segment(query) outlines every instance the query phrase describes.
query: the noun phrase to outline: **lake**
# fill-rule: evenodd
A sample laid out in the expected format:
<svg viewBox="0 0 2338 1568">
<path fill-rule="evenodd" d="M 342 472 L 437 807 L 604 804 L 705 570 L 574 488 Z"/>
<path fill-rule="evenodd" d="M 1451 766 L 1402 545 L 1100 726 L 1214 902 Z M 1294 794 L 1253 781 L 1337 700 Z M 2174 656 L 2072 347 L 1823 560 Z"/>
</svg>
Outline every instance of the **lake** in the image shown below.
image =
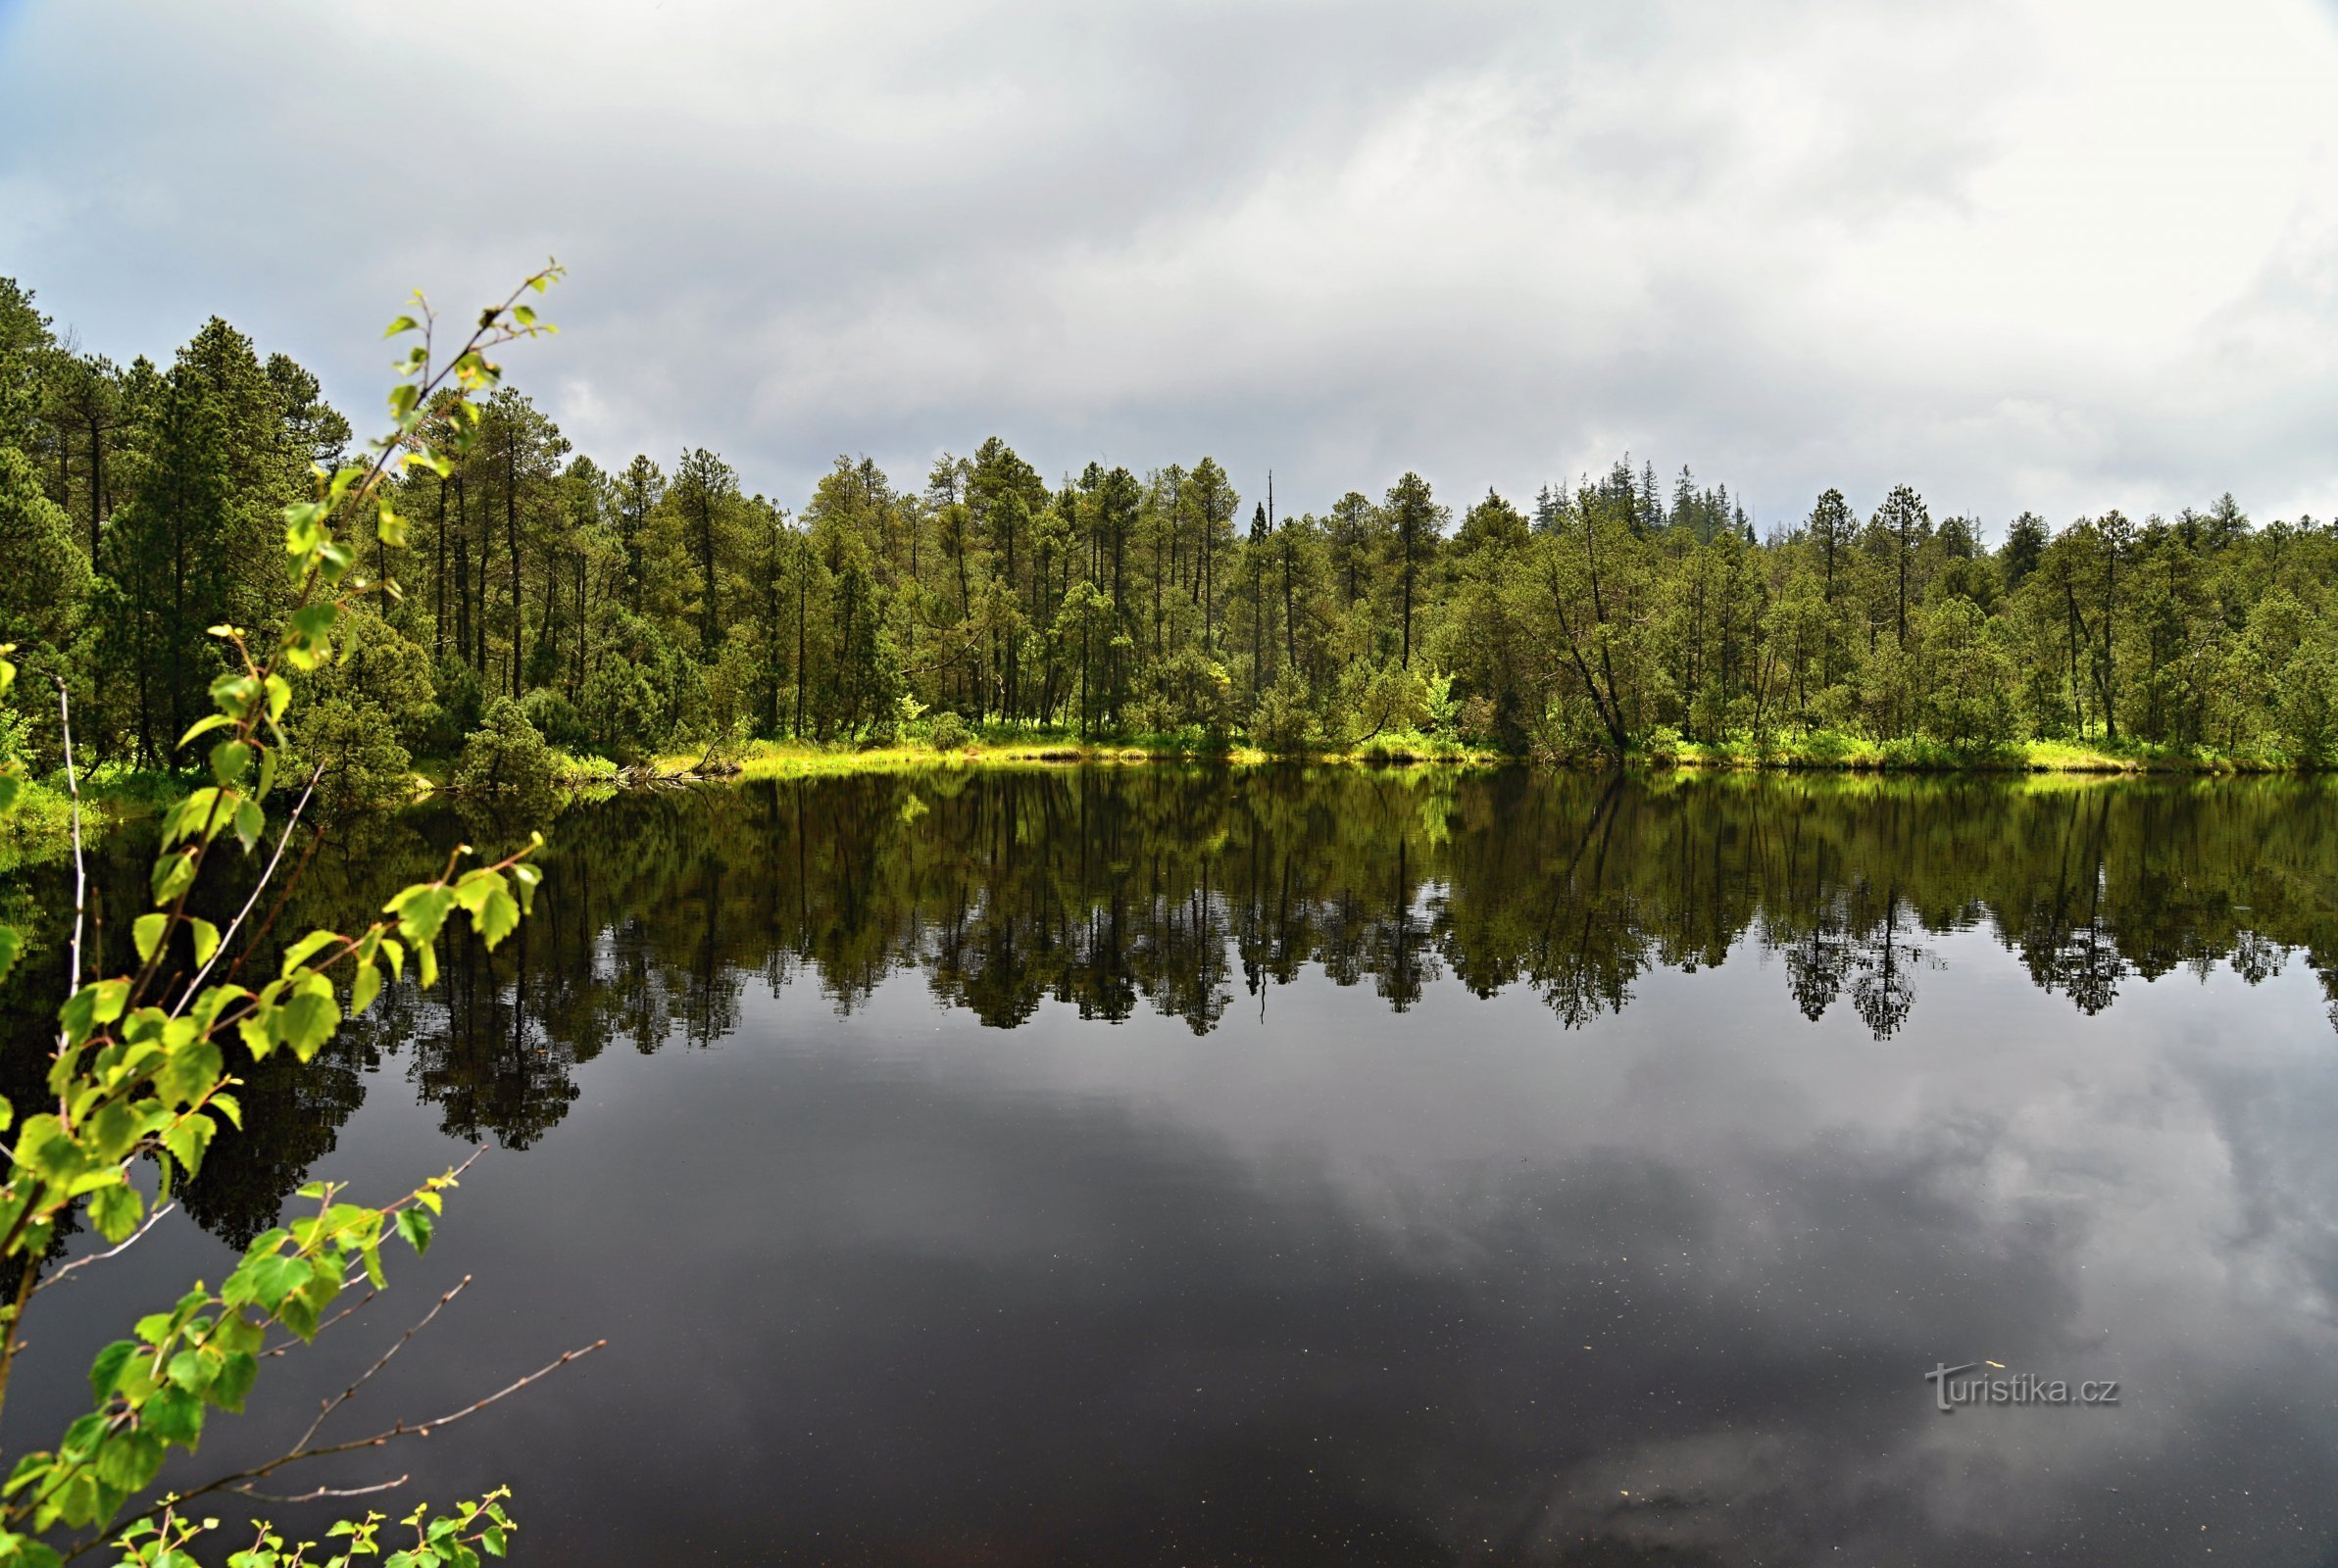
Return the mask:
<svg viewBox="0 0 2338 1568">
<path fill-rule="evenodd" d="M 640 794 L 570 808 L 553 826 L 536 916 L 493 956 L 449 943 L 441 990 L 396 989 L 314 1063 L 252 1070 L 246 1135 L 215 1150 L 180 1217 L 36 1304 L 9 1416 L 14 1446 L 84 1408 L 87 1356 L 270 1223 L 300 1180 L 328 1174 L 381 1200 L 485 1144 L 424 1262 L 393 1258 L 391 1296 L 264 1373 L 257 1418 L 222 1424 L 199 1469 L 266 1454 L 465 1274 L 473 1282 L 327 1432 L 443 1413 L 594 1339 L 602 1351 L 443 1434 L 318 1473 L 346 1484 L 411 1472 L 411 1496 L 516 1488 L 517 1562 L 1918 1564 L 2332 1561 L 2338 1530 L 2338 793 L 2317 783 L 1671 777 L 1146 767 L 833 778 Z M 279 924 L 353 923 L 465 838 L 494 844 L 510 827 L 442 809 L 358 824 L 317 854 Z M 100 858 L 118 964 L 145 849 L 125 832 Z M 46 1048 L 25 971 L 5 992 L 19 1104 Z M 3 893 L 53 938 L 65 885 L 53 867 Z M 2015 1393 L 1943 1411 L 1946 1391 L 1979 1376 Z M 2058 1380 L 2091 1402 L 2016 1401 Z"/>
</svg>

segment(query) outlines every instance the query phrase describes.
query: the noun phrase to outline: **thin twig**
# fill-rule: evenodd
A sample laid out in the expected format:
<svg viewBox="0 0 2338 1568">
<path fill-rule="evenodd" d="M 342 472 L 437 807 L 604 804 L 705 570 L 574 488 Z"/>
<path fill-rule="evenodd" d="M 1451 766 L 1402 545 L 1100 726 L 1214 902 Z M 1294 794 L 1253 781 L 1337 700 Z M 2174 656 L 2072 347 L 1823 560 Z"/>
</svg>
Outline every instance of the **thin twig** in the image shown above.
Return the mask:
<svg viewBox="0 0 2338 1568">
<path fill-rule="evenodd" d="M 256 1359 L 278 1357 L 301 1345 L 312 1342 L 325 1330 L 369 1304 L 379 1293 L 370 1288 L 363 1297 L 330 1318 L 323 1320 L 307 1340 L 293 1339 L 258 1352 Z M 458 1184 L 460 1179 L 490 1148 L 483 1144 L 474 1149 L 465 1161 L 450 1170 L 444 1180 L 448 1185 Z M 343 1284 L 345 1290 L 365 1275 L 365 1264 L 361 1261 L 351 1264 Z M 411 1200 L 400 1200 L 384 1212 L 393 1212 Z"/>
<path fill-rule="evenodd" d="M 285 882 L 278 890 L 270 909 L 248 943 L 228 968 L 226 979 L 232 981 L 246 959 L 264 944 L 274 923 L 323 841 L 324 834 L 320 830 L 311 834 L 301 859 Z M 354 951 L 355 944 L 352 940 L 349 950 Z"/>
<path fill-rule="evenodd" d="M 312 1450 L 310 1457 L 368 1446 L 378 1446 L 400 1436 L 425 1436 L 435 1430 L 454 1423 L 495 1403 L 571 1363 L 607 1346 L 606 1338 L 568 1352 L 500 1390 L 449 1414 L 417 1424 L 410 1425 L 402 1421 L 370 1438 Z"/>
<path fill-rule="evenodd" d="M 426 1313 L 386 1349 L 378 1359 L 339 1394 L 322 1402 L 319 1414 L 292 1447 L 296 1449 L 305 1448 L 332 1412 L 349 1399 L 392 1359 L 413 1338 L 432 1321 L 440 1310 L 467 1288 L 473 1277 L 468 1274 L 452 1288 L 441 1296 Z"/>
<path fill-rule="evenodd" d="M 364 1297 L 318 1325 L 317 1335 L 355 1313 L 373 1300 L 379 1292 L 369 1290 Z M 311 1341 L 292 1339 L 259 1352 L 255 1358 L 262 1359 L 277 1357 L 302 1345 L 312 1343 L 314 1336 Z"/>
<path fill-rule="evenodd" d="M 221 957 L 232 945 L 238 931 L 275 871 L 323 771 L 322 766 L 315 770 L 286 822 L 271 859 L 240 909 L 222 936 L 218 946 L 185 989 L 172 1014 L 176 1017 L 198 996 L 203 982 Z"/>
<path fill-rule="evenodd" d="M 349 1498 L 384 1493 L 406 1484 L 411 1475 L 402 1475 L 391 1480 L 362 1487 L 348 1488 L 332 1488 L 321 1486 L 305 1494 L 287 1495 L 267 1494 L 242 1486 L 225 1489 L 245 1497 L 271 1502 L 297 1504 L 323 1499 Z"/>
<path fill-rule="evenodd" d="M 101 1536 L 92 1538 L 65 1555 L 70 1561 L 109 1539 L 119 1539 L 122 1531 L 195 1497 L 216 1492 L 232 1491 L 299 1461 L 383 1446 L 400 1437 L 425 1436 L 487 1407 L 606 1346 L 606 1339 L 563 1353 L 560 1357 L 466 1407 L 427 1421 L 412 1424 L 401 1421 L 374 1435 L 310 1449 L 289 1451 L 266 1463 L 218 1479 L 155 1504 Z"/>
<path fill-rule="evenodd" d="M 68 688 L 61 678 L 51 676 L 58 689 L 67 782 L 72 805 L 71 824 L 75 875 L 75 900 L 74 933 L 72 938 L 68 993 L 77 992 L 80 984 L 84 920 L 86 902 L 86 874 L 83 851 L 83 837 L 76 770 L 74 756 Z M 61 1029 L 60 1049 L 67 1043 Z"/>
<path fill-rule="evenodd" d="M 59 1284 L 80 1267 L 113 1258 L 136 1244 L 161 1220 L 177 1206 L 175 1200 L 153 1210 L 132 1234 L 122 1243 L 105 1251 L 85 1256 L 68 1263 L 33 1288 L 36 1293 Z"/>
<path fill-rule="evenodd" d="M 443 1185 L 458 1185 L 460 1178 L 489 1151 L 490 1145 L 483 1143 L 473 1149 L 471 1154 L 460 1164 L 449 1171 L 443 1181 Z"/>
</svg>

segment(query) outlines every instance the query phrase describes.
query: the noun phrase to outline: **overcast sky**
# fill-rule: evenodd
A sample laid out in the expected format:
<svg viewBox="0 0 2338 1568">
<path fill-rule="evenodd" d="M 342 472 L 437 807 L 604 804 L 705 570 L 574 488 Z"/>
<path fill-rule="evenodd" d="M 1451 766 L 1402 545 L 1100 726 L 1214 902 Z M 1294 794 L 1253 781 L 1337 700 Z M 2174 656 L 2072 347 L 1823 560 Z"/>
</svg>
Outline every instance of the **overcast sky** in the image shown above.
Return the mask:
<svg viewBox="0 0 2338 1568">
<path fill-rule="evenodd" d="M 0 0 L 0 263 L 93 350 L 165 355 L 214 312 L 311 366 L 365 428 L 387 377 L 378 327 L 416 285 L 449 308 L 473 307 L 551 254 L 572 270 L 548 306 L 564 335 L 511 355 L 512 373 L 596 458 L 716 447 L 755 489 L 794 507 L 836 453 L 868 453 L 913 485 L 935 454 L 1000 434 L 1051 476 L 1098 458 L 1138 469 L 1214 453 L 1253 496 L 1270 466 L 1286 511 L 1420 469 L 1455 503 L 1642 459 L 1730 483 L 1767 523 L 1802 514 L 1829 483 L 1868 510 L 1894 480 L 1915 483 L 1940 514 L 2171 511 L 2231 488 L 2257 516 L 2338 511 L 2338 9 L 2324 0 L 1771 0 L 1372 3 L 876 3 L 872 0 L 191 5 Z"/>
</svg>

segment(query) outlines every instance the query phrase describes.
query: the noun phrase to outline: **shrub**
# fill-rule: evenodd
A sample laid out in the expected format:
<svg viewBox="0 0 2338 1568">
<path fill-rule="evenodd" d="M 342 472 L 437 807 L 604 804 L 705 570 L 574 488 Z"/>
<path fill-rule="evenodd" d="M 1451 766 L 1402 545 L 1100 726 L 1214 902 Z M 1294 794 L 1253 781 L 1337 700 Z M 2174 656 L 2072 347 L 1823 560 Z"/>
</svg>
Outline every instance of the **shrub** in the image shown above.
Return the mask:
<svg viewBox="0 0 2338 1568">
<path fill-rule="evenodd" d="M 593 739 L 587 732 L 578 710 L 564 694 L 553 688 L 540 687 L 526 693 L 521 704 L 522 713 L 549 744 L 564 751 L 576 752 L 589 749 Z"/>
<path fill-rule="evenodd" d="M 1820 727 L 1806 734 L 1795 748 L 1795 758 L 1807 765 L 1821 766 L 1842 765 L 1863 751 L 1863 744 L 1858 738 L 1840 729 Z"/>
<path fill-rule="evenodd" d="M 2313 641 L 2301 644 L 2282 668 L 2274 683 L 2274 730 L 2291 759 L 2313 766 L 2326 765 L 2338 752 L 2338 653 L 2327 642 Z"/>
<path fill-rule="evenodd" d="M 1427 733 L 1450 734 L 1458 721 L 1463 702 L 1453 696 L 1454 677 L 1449 673 L 1438 672 L 1427 677 L 1422 686 L 1423 718 L 1420 726 Z"/>
<path fill-rule="evenodd" d="M 432 683 L 435 693 L 435 710 L 426 727 L 427 744 L 440 756 L 458 749 L 466 736 L 478 726 L 484 711 L 484 695 L 476 673 L 459 659 L 440 660 L 432 671 Z"/>
<path fill-rule="evenodd" d="M 522 669 L 522 680 L 528 687 L 539 688 L 547 686 L 561 678 L 565 662 L 563 651 L 551 638 L 539 637 L 529 651 Z"/>
<path fill-rule="evenodd" d="M 1159 695 L 1147 695 L 1130 702 L 1123 710 L 1123 719 L 1128 732 L 1135 736 L 1150 736 L 1164 734 L 1175 727 L 1175 714 L 1172 705 Z"/>
<path fill-rule="evenodd" d="M 304 696 L 319 704 L 342 697 L 359 710 L 375 710 L 405 748 L 428 744 L 441 713 L 428 651 L 401 629 L 369 611 L 353 611 L 346 620 L 342 654 L 308 676 Z M 467 689 L 465 722 L 447 737 L 447 750 L 476 723 L 480 701 L 475 677 L 470 678 Z"/>
<path fill-rule="evenodd" d="M 456 790 L 469 793 L 517 793 L 528 796 L 550 795 L 559 781 L 558 765 L 542 735 L 529 723 L 520 704 L 504 696 L 488 708 L 482 725 L 466 739 L 452 781 Z"/>
<path fill-rule="evenodd" d="M 1354 748 L 1383 733 L 1418 732 L 1430 716 L 1430 688 L 1419 672 L 1392 662 L 1376 666 L 1358 666 L 1343 675 L 1336 710 L 1345 715 L 1345 744 Z"/>
<path fill-rule="evenodd" d="M 936 752 L 960 751 L 970 745 L 974 735 L 964 718 L 955 711 L 945 710 L 935 714 L 927 723 L 927 741 Z"/>
<path fill-rule="evenodd" d="M 1158 676 L 1158 693 L 1168 710 L 1172 728 L 1198 724 L 1215 741 L 1231 729 L 1235 716 L 1231 679 L 1223 664 L 1188 648 L 1165 661 Z"/>
<path fill-rule="evenodd" d="M 1679 762 L 1684 739 L 1677 729 L 1668 725 L 1660 725 L 1649 731 L 1643 740 L 1640 750 L 1644 759 L 1652 763 L 1670 765 Z"/>
<path fill-rule="evenodd" d="M 412 760 L 388 717 L 375 704 L 335 696 L 311 706 L 293 727 L 299 764 L 320 768 L 312 808 L 325 818 L 338 818 L 360 810 L 404 803 L 413 793 Z"/>
<path fill-rule="evenodd" d="M 1250 722 L 1251 742 L 1270 754 L 1289 755 L 1306 751 L 1312 725 L 1306 684 L 1288 669 L 1261 698 Z"/>
<path fill-rule="evenodd" d="M 640 668 L 627 659 L 612 656 L 587 680 L 580 693 L 579 715 L 585 746 L 623 762 L 637 760 L 660 735 L 660 707 L 657 694 Z"/>
</svg>

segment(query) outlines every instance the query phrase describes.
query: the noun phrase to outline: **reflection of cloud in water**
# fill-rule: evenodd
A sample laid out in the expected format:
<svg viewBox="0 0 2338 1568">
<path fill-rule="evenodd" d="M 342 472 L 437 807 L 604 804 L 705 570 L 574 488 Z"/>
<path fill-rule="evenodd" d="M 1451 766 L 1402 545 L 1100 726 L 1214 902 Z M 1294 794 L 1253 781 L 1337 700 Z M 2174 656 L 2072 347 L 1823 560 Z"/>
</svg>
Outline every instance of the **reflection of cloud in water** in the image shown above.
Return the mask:
<svg viewBox="0 0 2338 1568">
<path fill-rule="evenodd" d="M 1070 1060 L 1078 1033 L 933 1038 L 915 996 L 882 990 L 848 1038 L 734 1054 L 674 1107 L 700 1136 L 759 1140 L 756 1214 L 693 1214 L 660 1244 L 757 1325 L 709 1330 L 747 1358 L 727 1373 L 783 1418 L 723 1433 L 758 1481 L 703 1496 L 749 1539 L 847 1560 L 1812 1561 L 1839 1547 L 1859 1561 L 2148 1561 L 2177 1536 L 2257 1561 L 2308 1560 L 2338 1525 L 2323 1298 L 2301 1302 L 2282 1244 L 2244 1235 L 2250 1173 L 2225 1141 L 2285 1136 L 2211 1102 L 2180 1032 L 2124 1041 L 2125 1072 L 2113 1040 L 2080 1041 L 2082 1060 L 2015 1080 L 2008 1050 L 1868 1128 L 1870 1082 L 1827 1089 L 1835 1058 L 1792 1062 L 1806 1116 L 1725 1132 L 1684 1095 L 1685 1127 L 1667 1132 L 1631 1101 L 1631 1073 L 1517 1080 L 1491 1053 L 1448 1052 L 1449 1097 L 1527 1102 L 1546 1127 L 1530 1147 L 1512 1129 L 1466 1151 L 1422 1104 L 1422 1146 L 1344 1147 L 1351 1111 L 1313 1132 L 1304 1102 L 1243 1121 L 1224 1106 L 1267 1098 L 1238 1072 L 1220 1100 L 1157 1067 L 1163 1052 L 1195 1050 L 1168 1020 Z M 1932 1411 L 1924 1369 L 1983 1355 L 2044 1375 L 2124 1379 L 2118 1410 Z M 807 1038 L 818 1014 L 795 1002 L 750 1006 L 741 1040 Z M 618 1169 L 672 1153 L 640 1128 L 595 1156 Z M 2327 1078 L 2299 1054 L 2259 1047 L 2259 1070 Z M 676 1485 L 702 1458 L 686 1439 L 669 1456 Z M 1345 1058 L 1367 1080 L 1381 1067 L 1368 1040 Z M 606 1475 L 591 1495 L 650 1486 Z"/>
</svg>

